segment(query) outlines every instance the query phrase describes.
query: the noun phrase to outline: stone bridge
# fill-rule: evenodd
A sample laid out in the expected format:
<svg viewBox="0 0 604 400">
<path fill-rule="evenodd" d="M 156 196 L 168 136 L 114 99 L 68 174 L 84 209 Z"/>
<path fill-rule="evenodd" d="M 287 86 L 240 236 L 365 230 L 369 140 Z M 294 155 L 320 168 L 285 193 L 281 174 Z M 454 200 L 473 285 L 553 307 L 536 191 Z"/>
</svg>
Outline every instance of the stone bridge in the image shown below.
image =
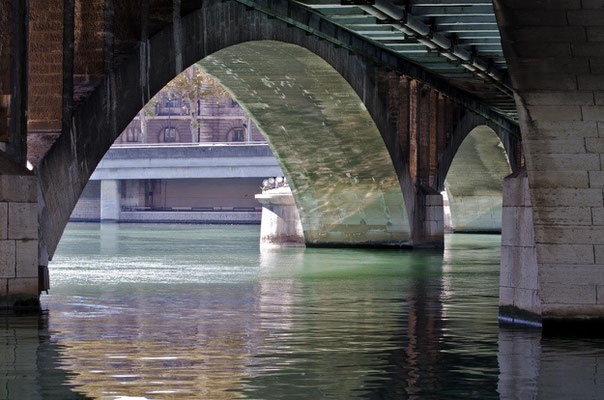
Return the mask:
<svg viewBox="0 0 604 400">
<path fill-rule="evenodd" d="M 3 2 L 0 71 L 1 112 L 0 127 L 0 296 L 7 307 L 34 305 L 39 291 L 48 287 L 47 266 L 81 191 L 110 145 L 152 95 L 188 66 L 197 62 L 226 86 L 250 113 L 265 135 L 292 187 L 307 242 L 319 245 L 440 247 L 443 242 L 442 192 L 446 187 L 458 230 L 492 230 L 500 203 L 503 207 L 501 290 L 501 316 L 516 321 L 556 321 L 566 318 L 601 318 L 604 314 L 604 231 L 603 176 L 604 82 L 604 5 L 598 0 L 537 1 L 503 0 L 487 1 L 409 0 L 402 6 L 386 0 L 355 1 L 217 0 L 98 0 L 32 0 Z M 480 218 L 469 218 L 468 205 Z M 513 172 L 502 185 L 503 175 Z"/>
</svg>

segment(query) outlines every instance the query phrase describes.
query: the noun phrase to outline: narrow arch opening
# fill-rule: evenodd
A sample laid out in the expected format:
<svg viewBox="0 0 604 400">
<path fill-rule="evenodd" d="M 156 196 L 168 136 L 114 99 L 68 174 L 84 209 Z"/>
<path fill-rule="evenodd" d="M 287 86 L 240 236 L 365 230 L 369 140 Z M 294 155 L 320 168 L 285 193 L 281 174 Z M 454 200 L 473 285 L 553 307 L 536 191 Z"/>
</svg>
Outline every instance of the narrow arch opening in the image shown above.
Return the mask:
<svg viewBox="0 0 604 400">
<path fill-rule="evenodd" d="M 502 213 L 503 179 L 512 172 L 505 149 L 501 141 L 494 131 L 487 126 L 478 126 L 470 131 L 458 149 L 446 176 L 443 195 L 445 199 L 445 229 L 450 232 L 471 233 L 501 233 Z"/>
</svg>

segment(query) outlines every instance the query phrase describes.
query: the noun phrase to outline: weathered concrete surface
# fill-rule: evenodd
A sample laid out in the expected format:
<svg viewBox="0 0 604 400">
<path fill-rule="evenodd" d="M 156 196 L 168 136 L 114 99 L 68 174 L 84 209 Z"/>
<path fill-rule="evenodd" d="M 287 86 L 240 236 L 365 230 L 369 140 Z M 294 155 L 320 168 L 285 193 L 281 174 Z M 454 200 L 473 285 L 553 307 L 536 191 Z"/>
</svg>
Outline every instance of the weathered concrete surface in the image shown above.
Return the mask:
<svg viewBox="0 0 604 400">
<path fill-rule="evenodd" d="M 93 49 L 98 48 L 100 38 L 105 64 L 103 82 L 88 96 L 80 98 L 71 123 L 46 153 L 45 146 L 32 142 L 31 151 L 45 154 L 37 167 L 41 188 L 40 211 L 41 241 L 51 257 L 73 208 L 88 179 L 106 151 L 145 103 L 183 68 L 229 46 L 251 41 L 270 40 L 302 46 L 324 60 L 342 76 L 362 101 L 383 139 L 404 196 L 414 243 L 422 243 L 424 210 L 415 204 L 419 195 L 417 173 L 435 169 L 443 143 L 455 134 L 460 108 L 468 108 L 466 114 L 474 114 L 484 123 L 486 119 L 507 132 L 514 132 L 518 127 L 464 92 L 454 88 L 435 75 L 343 29 L 290 1 L 274 0 L 265 4 L 271 10 L 247 7 L 240 3 L 209 0 L 189 7 L 186 15 L 175 15 L 166 20 L 179 22 L 172 25 L 163 22 L 151 28 L 143 11 L 134 25 L 116 1 L 114 13 L 109 4 L 105 17 L 105 35 L 87 36 Z M 92 28 L 98 23 L 97 13 L 91 11 Z M 157 10 L 151 11 L 156 21 L 165 21 Z M 287 16 L 288 20 L 270 17 L 270 13 Z M 133 25 L 134 31 L 114 24 L 114 23 Z M 121 54 L 116 58 L 112 52 L 119 47 Z M 409 174 L 412 166 L 416 174 Z M 422 175 L 422 182 L 430 180 Z M 140 36 L 135 32 L 140 26 Z"/>
<path fill-rule="evenodd" d="M 119 221 L 121 209 L 121 200 L 120 181 L 116 180 L 103 180 L 101 183 L 100 216 L 101 221 L 110 222 L 114 222 Z"/>
<path fill-rule="evenodd" d="M 279 176 L 284 176 L 268 145 L 264 144 L 250 144 L 248 145 L 190 145 L 163 147 L 144 147 L 112 148 L 108 151 L 91 176 L 89 180 L 126 179 L 178 179 L 201 178 L 261 178 Z"/>
<path fill-rule="evenodd" d="M 499 299 L 500 309 L 500 317 L 503 321 L 534 324 L 541 324 L 541 304 L 534 231 L 533 209 L 530 196 L 528 175 L 524 170 L 505 178 L 503 186 L 503 224 L 501 244 L 500 293 Z"/>
<path fill-rule="evenodd" d="M 261 227 L 260 246 L 268 248 L 273 247 L 304 247 L 305 241 L 303 228 L 296 204 L 291 189 L 287 186 L 277 188 L 263 191 L 263 193 L 255 196 L 258 201 L 263 205 Z"/>
<path fill-rule="evenodd" d="M 363 245 L 398 246 L 411 244 L 410 229 L 400 185 L 384 141 L 362 102 L 349 85 L 329 64 L 311 52 L 301 47 L 273 41 L 259 41 L 232 46 L 207 57 L 200 63 L 203 69 L 215 77 L 226 87 L 253 118 L 266 137 L 288 179 L 298 206 L 306 243 L 316 245 Z"/>
<path fill-rule="evenodd" d="M 449 203 L 453 230 L 463 232 L 501 232 L 502 192 L 503 179 L 510 174 L 511 170 L 504 147 L 497 135 L 488 126 L 481 126 L 473 129 L 467 136 L 459 148 L 448 171 L 445 182 Z"/>
<path fill-rule="evenodd" d="M 38 229 L 36 209 L 37 205 L 37 185 L 35 176 L 29 171 L 0 154 L 0 255 L 0 309 L 27 307 L 39 307 L 38 296 L 39 292 L 38 271 Z"/>
<path fill-rule="evenodd" d="M 517 93 L 516 100 L 520 118 L 533 214 L 539 298 L 544 326 L 551 320 L 563 320 L 604 319 L 604 98 L 602 94 L 604 87 L 604 37 L 601 33 L 604 28 L 604 12 L 602 1 L 564 1 L 530 2 L 518 0 L 494 0 L 496 12 L 502 36 L 502 42 L 513 85 Z M 532 261 L 521 259 L 520 264 L 532 265 Z M 529 282 L 536 277 L 533 270 Z M 524 280 L 517 285 L 528 283 Z"/>
</svg>

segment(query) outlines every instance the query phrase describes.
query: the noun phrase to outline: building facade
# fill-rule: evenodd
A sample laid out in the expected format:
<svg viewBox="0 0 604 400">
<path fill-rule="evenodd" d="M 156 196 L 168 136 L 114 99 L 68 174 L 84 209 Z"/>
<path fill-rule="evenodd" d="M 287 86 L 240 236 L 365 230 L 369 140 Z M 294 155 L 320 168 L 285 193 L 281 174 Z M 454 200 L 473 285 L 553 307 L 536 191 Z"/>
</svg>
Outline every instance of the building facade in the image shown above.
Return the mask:
<svg viewBox="0 0 604 400">
<path fill-rule="evenodd" d="M 194 105 L 164 90 L 158 94 L 156 103 L 143 109 L 116 140 L 85 188 L 71 216 L 71 221 L 171 222 L 226 223 L 261 223 L 261 206 L 254 196 L 261 192 L 262 180 L 269 176 L 282 174 L 261 132 L 235 100 L 225 97 L 210 96 Z M 101 171 L 118 171 L 115 177 Z M 197 107 L 197 112 L 192 116 L 191 107 Z"/>
</svg>

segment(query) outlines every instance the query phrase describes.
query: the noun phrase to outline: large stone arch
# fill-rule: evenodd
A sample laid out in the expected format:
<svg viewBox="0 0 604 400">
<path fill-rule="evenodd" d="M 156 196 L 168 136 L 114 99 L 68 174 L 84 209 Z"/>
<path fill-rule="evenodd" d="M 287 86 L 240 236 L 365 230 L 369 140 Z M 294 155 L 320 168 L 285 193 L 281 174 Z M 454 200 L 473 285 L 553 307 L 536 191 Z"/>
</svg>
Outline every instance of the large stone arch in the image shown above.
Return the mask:
<svg viewBox="0 0 604 400">
<path fill-rule="evenodd" d="M 199 65 L 227 88 L 254 120 L 269 143 L 290 183 L 301 219 L 306 243 L 310 245 L 352 246 L 357 245 L 402 246 L 410 244 L 410 229 L 400 185 L 384 142 L 361 100 L 342 77 L 326 62 L 313 53 L 299 46 L 273 41 L 256 41 L 235 45 L 219 51 L 203 59 Z"/>
<path fill-rule="evenodd" d="M 455 232 L 482 232 L 501 233 L 502 222 L 503 180 L 512 172 L 507 154 L 501 141 L 492 129 L 487 126 L 483 125 L 476 127 L 469 132 L 459 147 L 447 173 L 444 186 L 447 195 L 451 218 L 451 226 Z"/>
<path fill-rule="evenodd" d="M 405 195 L 408 216 L 413 213 L 415 197 L 394 122 L 390 120 L 388 109 L 388 84 L 383 75 L 389 72 L 370 60 L 340 47 L 315 35 L 308 35 L 302 30 L 294 29 L 281 19 L 271 18 L 263 13 L 249 10 L 239 3 L 211 0 L 203 3 L 201 8 L 183 17 L 178 31 L 170 25 L 139 45 L 139 51 L 131 55 L 105 77 L 104 81 L 73 114 L 70 131 L 60 136 L 39 163 L 36 170 L 40 185 L 38 207 L 41 247 L 41 264 L 47 255 L 52 257 L 71 212 L 92 172 L 115 139 L 147 101 L 169 81 L 188 66 L 224 48 L 248 41 L 273 40 L 300 46 L 320 57 L 344 78 L 362 101 L 383 139 L 393 164 L 396 175 Z"/>
</svg>

